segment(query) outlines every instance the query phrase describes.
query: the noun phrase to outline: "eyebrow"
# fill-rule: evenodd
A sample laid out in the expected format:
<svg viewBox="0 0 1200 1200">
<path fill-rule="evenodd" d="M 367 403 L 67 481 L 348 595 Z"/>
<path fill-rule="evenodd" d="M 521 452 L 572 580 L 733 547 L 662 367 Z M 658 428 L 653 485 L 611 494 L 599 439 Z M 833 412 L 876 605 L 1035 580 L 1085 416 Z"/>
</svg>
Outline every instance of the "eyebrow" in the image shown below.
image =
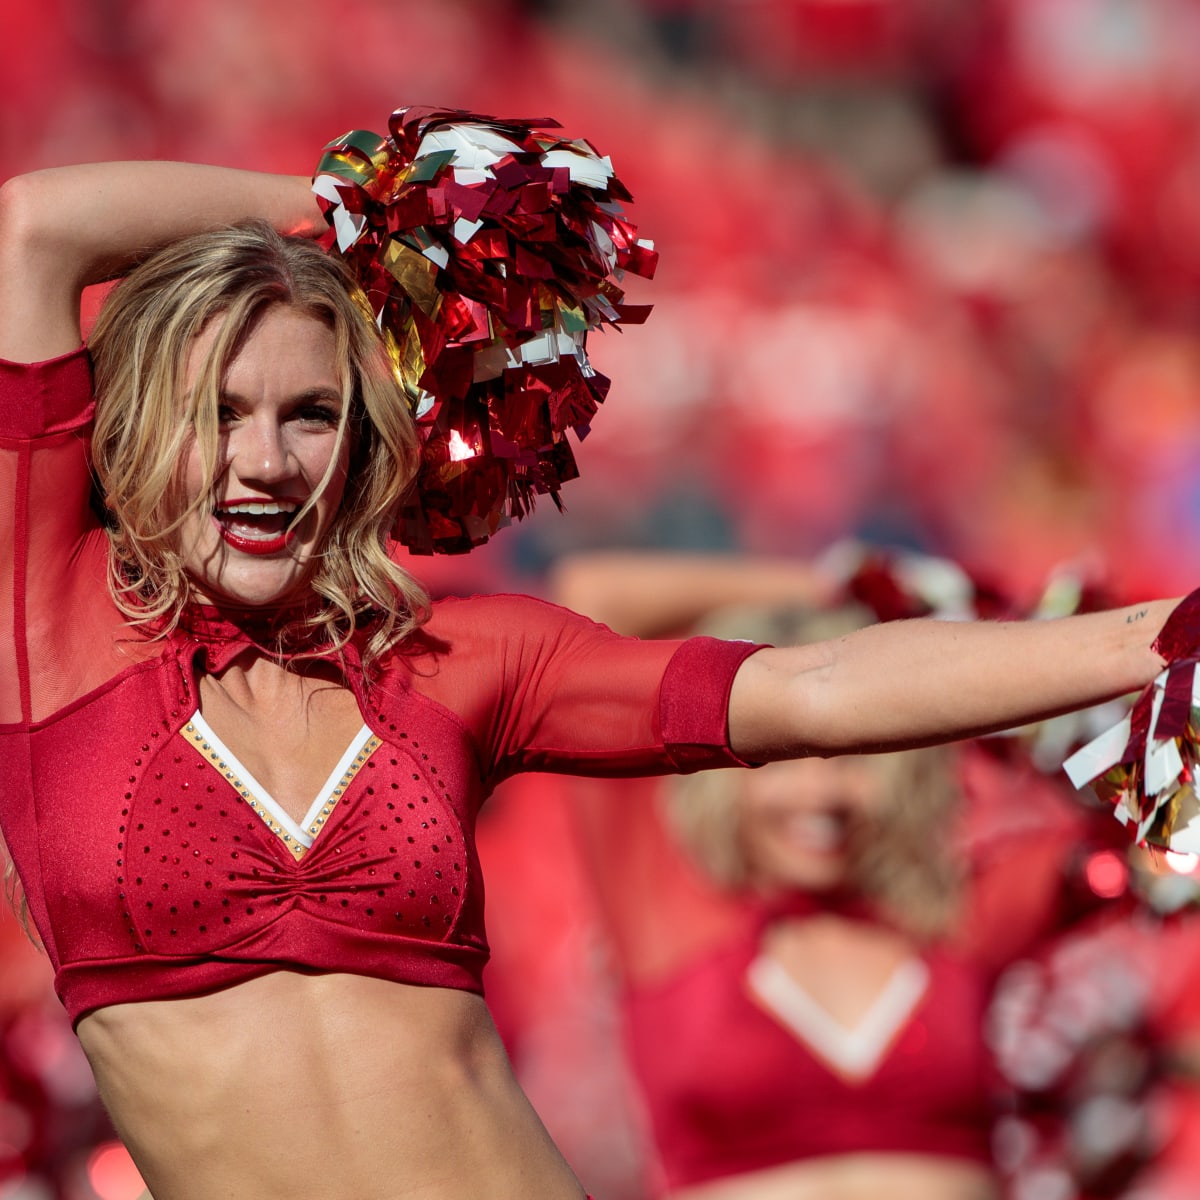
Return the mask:
<svg viewBox="0 0 1200 1200">
<path fill-rule="evenodd" d="M 314 387 L 295 394 L 288 398 L 290 403 L 297 404 L 325 400 L 334 402 L 340 406 L 343 402 L 343 397 L 340 391 L 333 388 L 321 387 Z M 218 399 L 222 402 L 227 402 L 237 405 L 247 406 L 249 402 L 247 398 L 238 393 L 223 388 L 218 395 Z"/>
</svg>

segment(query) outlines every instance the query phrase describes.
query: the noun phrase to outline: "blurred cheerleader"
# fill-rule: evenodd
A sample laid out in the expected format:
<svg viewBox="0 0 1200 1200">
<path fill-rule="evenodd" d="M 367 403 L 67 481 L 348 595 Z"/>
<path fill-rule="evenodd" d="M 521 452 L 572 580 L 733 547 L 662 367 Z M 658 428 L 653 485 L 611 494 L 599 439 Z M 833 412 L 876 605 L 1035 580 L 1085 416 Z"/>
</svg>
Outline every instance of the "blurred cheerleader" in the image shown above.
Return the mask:
<svg viewBox="0 0 1200 1200">
<path fill-rule="evenodd" d="M 1067 867 L 1085 820 L 1038 773 L 979 748 L 935 749 L 773 763 L 749 774 L 704 772 L 664 783 L 621 784 L 621 797 L 600 782 L 572 781 L 564 789 L 580 837 L 571 849 L 588 863 L 603 923 L 614 952 L 629 1058 L 651 1135 L 650 1189 L 675 1200 L 861 1200 L 881 1194 L 936 1200 L 982 1200 L 999 1195 L 990 1146 L 998 1092 L 983 1031 L 994 975 L 1058 921 Z M 636 634 L 690 627 L 706 635 L 792 645 L 839 636 L 873 622 L 875 614 L 853 603 L 831 608 L 723 606 L 732 601 L 803 596 L 819 601 L 836 589 L 824 572 L 782 562 L 645 555 L 579 555 L 560 565 L 557 583 L 574 604 Z M 945 580 L 954 568 L 923 560 Z"/>
</svg>

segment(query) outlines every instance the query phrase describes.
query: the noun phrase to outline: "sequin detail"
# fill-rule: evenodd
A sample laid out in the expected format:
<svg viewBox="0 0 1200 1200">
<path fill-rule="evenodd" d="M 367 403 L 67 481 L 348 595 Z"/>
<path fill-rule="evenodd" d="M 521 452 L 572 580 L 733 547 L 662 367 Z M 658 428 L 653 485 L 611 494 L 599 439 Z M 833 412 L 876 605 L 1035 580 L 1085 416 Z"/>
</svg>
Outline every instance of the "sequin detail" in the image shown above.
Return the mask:
<svg viewBox="0 0 1200 1200">
<path fill-rule="evenodd" d="M 183 729 L 183 736 L 200 754 L 216 768 L 271 832 L 281 840 L 298 862 L 311 846 L 355 777 L 382 742 L 365 725 L 341 759 L 302 822 L 294 822 L 264 788 L 227 748 L 197 711 Z"/>
</svg>

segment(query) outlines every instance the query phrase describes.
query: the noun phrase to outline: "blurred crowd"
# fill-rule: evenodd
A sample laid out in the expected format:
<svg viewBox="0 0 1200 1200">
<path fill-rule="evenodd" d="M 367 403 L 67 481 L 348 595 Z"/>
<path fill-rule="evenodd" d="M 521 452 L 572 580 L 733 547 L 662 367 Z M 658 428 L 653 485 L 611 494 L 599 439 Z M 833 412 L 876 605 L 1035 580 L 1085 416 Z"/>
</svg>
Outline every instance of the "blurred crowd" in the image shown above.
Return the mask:
<svg viewBox="0 0 1200 1200">
<path fill-rule="evenodd" d="M 947 557 L 1026 609 L 1054 570 L 1068 567 L 1118 601 L 1191 590 L 1200 552 L 1200 7 L 1192 0 L 423 0 L 48 0 L 8 7 L 0 52 L 0 177 L 59 162 L 128 157 L 178 158 L 308 174 L 326 141 L 350 128 L 379 129 L 398 103 L 432 103 L 506 116 L 554 117 L 610 155 L 635 197 L 634 219 L 662 253 L 658 280 L 629 294 L 656 307 L 646 327 L 596 338 L 592 357 L 615 385 L 579 457 L 584 474 L 565 489 L 566 519 L 548 506 L 465 561 L 417 564 L 436 592 L 520 587 L 548 594 L 546 572 L 569 553 L 618 546 L 811 559 L 847 536 Z M 1200 957 L 1191 923 L 1191 864 L 1130 857 L 1107 841 L 1064 868 L 1063 889 L 1089 901 L 1055 911 L 1054 930 L 1002 992 L 993 1039 L 1009 1092 L 996 1150 L 1014 1200 L 1200 1195 L 1200 1172 L 1164 1164 L 1200 1114 L 1184 1083 L 1196 1069 L 1174 1035 L 1200 1019 L 1185 998 Z M 79 1052 L 48 994 L 45 966 L 9 918 L 0 939 L 0 1200 L 131 1200 L 140 1190 L 99 1107 Z M 570 1002 L 597 981 L 596 926 L 583 899 L 561 906 L 562 958 L 541 958 L 543 973 L 558 971 L 557 1018 L 536 1035 L 508 974 L 497 986 L 519 1022 L 531 1073 L 557 1057 L 607 1080 L 609 1121 L 592 1118 L 591 1155 L 612 1167 L 611 1198 L 637 1200 L 641 1147 L 629 1082 L 582 1048 L 615 1018 L 594 1004 L 570 1032 Z M 507 796 L 495 809 L 497 895 L 529 851 L 528 830 L 504 836 Z"/>
</svg>

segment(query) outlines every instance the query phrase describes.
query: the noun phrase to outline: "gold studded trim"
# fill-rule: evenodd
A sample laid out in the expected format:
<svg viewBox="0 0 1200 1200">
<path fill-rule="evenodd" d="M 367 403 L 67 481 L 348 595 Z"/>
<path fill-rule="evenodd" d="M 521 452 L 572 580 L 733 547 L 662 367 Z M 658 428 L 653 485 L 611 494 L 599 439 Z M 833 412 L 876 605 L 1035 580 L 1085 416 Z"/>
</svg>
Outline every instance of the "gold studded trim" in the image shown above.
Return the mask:
<svg viewBox="0 0 1200 1200">
<path fill-rule="evenodd" d="M 300 840 L 278 821 L 274 813 L 239 776 L 231 764 L 226 761 L 222 751 L 209 741 L 208 734 L 197 727 L 194 721 L 189 721 L 182 731 L 184 738 L 192 744 L 202 756 L 214 766 L 271 832 L 279 838 L 297 861 L 301 859 L 334 811 L 340 799 L 372 754 L 382 743 L 373 733 L 363 744 L 305 830 L 306 840 Z"/>
<path fill-rule="evenodd" d="M 335 809 L 340 799 L 372 754 L 382 743 L 376 735 L 372 734 L 367 740 L 343 773 L 338 783 L 331 791 L 328 798 L 305 831 L 314 840 Z M 302 855 L 294 852 L 297 859 Z"/>
</svg>

